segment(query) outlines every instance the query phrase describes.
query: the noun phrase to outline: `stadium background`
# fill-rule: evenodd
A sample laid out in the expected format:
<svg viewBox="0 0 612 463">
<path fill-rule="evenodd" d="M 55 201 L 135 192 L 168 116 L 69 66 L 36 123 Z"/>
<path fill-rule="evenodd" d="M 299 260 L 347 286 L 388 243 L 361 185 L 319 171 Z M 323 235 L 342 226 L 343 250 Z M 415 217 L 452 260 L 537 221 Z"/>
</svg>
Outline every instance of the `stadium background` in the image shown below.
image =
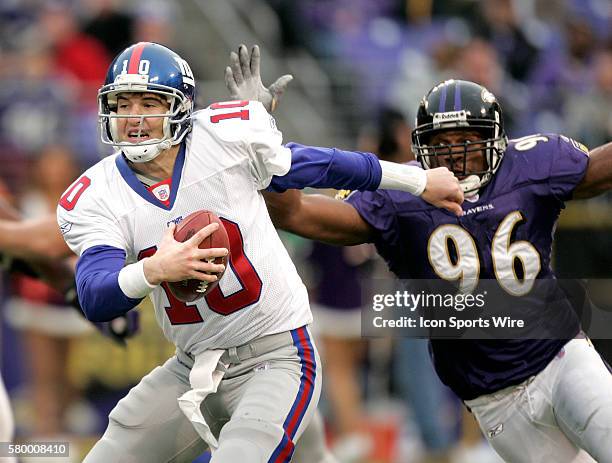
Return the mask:
<svg viewBox="0 0 612 463">
<path fill-rule="evenodd" d="M 50 211 L 63 190 L 78 174 L 108 152 L 97 140 L 95 96 L 112 56 L 130 43 L 142 40 L 170 45 L 189 62 L 197 79 L 199 108 L 227 98 L 222 77 L 229 51 L 239 44 L 260 44 L 264 82 L 291 72 L 295 77 L 275 116 L 286 140 L 373 151 L 394 160 L 409 160 L 409 130 L 419 98 L 435 83 L 451 76 L 480 82 L 499 97 L 505 111 L 506 130 L 513 138 L 536 132 L 559 132 L 573 137 L 591 148 L 612 140 L 612 4 L 608 0 L 0 0 L 0 193 L 31 217 Z M 13 401 L 19 440 L 68 439 L 83 454 L 105 427 L 107 413 L 131 385 L 174 352 L 164 341 L 147 304 L 140 308 L 143 329 L 125 348 L 116 346 L 58 308 L 58 296 L 33 282 L 4 277 L 2 290 L 2 374 Z M 364 356 L 358 358 L 357 388 L 365 394 L 360 428 L 374 439 L 367 462 L 415 462 L 426 453 L 394 382 L 394 342 L 380 338 L 364 346 Z M 611 197 L 572 203 L 564 213 L 557 232 L 555 265 L 563 277 L 612 277 Z M 301 273 L 311 289 L 314 303 L 358 307 L 359 301 L 345 301 L 353 287 L 339 280 L 347 279 L 349 270 L 333 271 L 338 302 L 329 296 L 318 277 L 322 263 L 338 250 L 313 247 L 311 242 L 283 235 Z M 361 278 L 385 274 L 368 248 L 336 257 L 349 269 L 356 286 Z M 332 441 L 338 433 L 327 390 L 321 405 Z M 610 343 L 599 343 L 610 359 Z M 459 435 L 461 424 L 449 422 Z M 484 452 L 481 461 L 496 461 Z"/>
</svg>

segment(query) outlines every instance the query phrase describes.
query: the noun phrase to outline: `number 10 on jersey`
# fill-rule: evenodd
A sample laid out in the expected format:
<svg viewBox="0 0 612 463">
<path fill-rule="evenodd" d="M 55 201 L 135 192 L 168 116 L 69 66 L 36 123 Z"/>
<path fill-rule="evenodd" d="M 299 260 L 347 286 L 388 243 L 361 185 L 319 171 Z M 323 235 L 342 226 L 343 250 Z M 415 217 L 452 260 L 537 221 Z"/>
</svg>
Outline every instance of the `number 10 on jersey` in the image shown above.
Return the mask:
<svg viewBox="0 0 612 463">
<path fill-rule="evenodd" d="M 224 296 L 218 284 L 205 298 L 208 307 L 213 311 L 221 315 L 226 316 L 246 308 L 254 304 L 259 300 L 263 285 L 262 281 L 244 251 L 244 241 L 238 224 L 227 219 L 221 218 L 228 235 L 230 246 L 229 265 L 240 284 L 242 288 L 228 296 Z M 160 284 L 170 305 L 165 307 L 166 313 L 172 325 L 190 324 L 204 322 L 196 304 L 188 304 L 177 299 L 172 293 L 166 283 Z M 156 245 L 138 252 L 138 260 L 152 256 L 156 251 Z"/>
</svg>

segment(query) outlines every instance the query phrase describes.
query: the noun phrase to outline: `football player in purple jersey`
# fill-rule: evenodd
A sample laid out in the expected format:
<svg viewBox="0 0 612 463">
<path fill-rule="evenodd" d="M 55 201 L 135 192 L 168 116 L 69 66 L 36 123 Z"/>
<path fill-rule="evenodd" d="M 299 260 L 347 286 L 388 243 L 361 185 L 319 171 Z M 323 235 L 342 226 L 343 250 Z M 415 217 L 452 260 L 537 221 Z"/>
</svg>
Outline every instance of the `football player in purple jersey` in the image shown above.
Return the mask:
<svg viewBox="0 0 612 463">
<path fill-rule="evenodd" d="M 428 205 L 419 198 L 395 191 L 356 192 L 342 202 L 319 195 L 304 195 L 279 179 L 273 179 L 265 200 L 276 226 L 304 237 L 344 246 L 373 242 L 393 273 L 400 279 L 441 279 L 460 283 L 467 289 L 485 279 L 495 281 L 507 294 L 527 295 L 536 280 L 555 280 L 550 261 L 555 224 L 565 202 L 574 198 L 589 198 L 612 189 L 612 142 L 590 150 L 565 135 L 536 134 L 513 140 L 507 138 L 501 109 L 493 93 L 473 82 L 449 79 L 433 87 L 420 102 L 412 135 L 414 152 L 425 170 L 445 165 L 459 178 L 465 195 L 464 215 L 458 217 Z M 612 461 L 612 374 L 579 326 L 569 300 L 565 299 L 551 313 L 543 300 L 531 300 L 531 309 L 540 309 L 558 334 L 547 339 L 431 340 L 431 350 L 438 376 L 460 397 L 475 416 L 485 436 L 501 457 L 510 462 L 543 462 Z M 246 79 L 240 72 L 248 65 L 242 53 L 225 74 L 233 98 L 273 100 L 259 80 L 259 61 Z M 325 152 L 327 148 L 303 147 L 304 151 Z M 524 308 L 517 304 L 519 314 Z"/>
</svg>

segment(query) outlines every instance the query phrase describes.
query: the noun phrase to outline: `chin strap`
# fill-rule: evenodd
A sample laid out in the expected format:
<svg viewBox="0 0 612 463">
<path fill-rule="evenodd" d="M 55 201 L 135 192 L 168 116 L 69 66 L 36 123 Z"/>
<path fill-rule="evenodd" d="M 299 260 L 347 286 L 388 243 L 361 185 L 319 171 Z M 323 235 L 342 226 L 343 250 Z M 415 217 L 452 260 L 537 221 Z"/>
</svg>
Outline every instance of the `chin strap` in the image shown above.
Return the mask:
<svg viewBox="0 0 612 463">
<path fill-rule="evenodd" d="M 473 174 L 468 176 L 459 182 L 462 189 L 465 197 L 470 197 L 476 195 L 481 185 L 481 178 L 478 176 Z"/>
<path fill-rule="evenodd" d="M 122 146 L 121 149 L 129 160 L 135 163 L 140 163 L 147 162 L 155 158 L 163 151 L 169 149 L 172 145 L 172 141 L 168 139 L 157 142 L 144 145 L 138 145 L 136 144 L 128 146 Z"/>
</svg>

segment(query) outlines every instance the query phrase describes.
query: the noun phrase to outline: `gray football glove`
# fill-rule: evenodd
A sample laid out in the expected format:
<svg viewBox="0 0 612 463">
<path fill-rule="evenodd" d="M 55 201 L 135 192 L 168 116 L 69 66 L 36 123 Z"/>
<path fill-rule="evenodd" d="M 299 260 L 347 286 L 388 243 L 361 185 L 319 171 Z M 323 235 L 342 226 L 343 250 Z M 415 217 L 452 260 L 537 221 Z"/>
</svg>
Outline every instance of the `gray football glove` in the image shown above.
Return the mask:
<svg viewBox="0 0 612 463">
<path fill-rule="evenodd" d="M 246 46 L 242 43 L 238 49 L 238 53 L 232 51 L 230 54 L 230 66 L 226 67 L 225 74 L 225 79 L 226 85 L 232 99 L 237 100 L 253 100 L 261 102 L 268 112 L 273 112 L 277 106 L 279 100 L 293 76 L 288 74 L 282 76 L 267 88 L 262 84 L 260 73 L 260 51 L 257 45 L 253 46 L 250 55 Z"/>
</svg>

